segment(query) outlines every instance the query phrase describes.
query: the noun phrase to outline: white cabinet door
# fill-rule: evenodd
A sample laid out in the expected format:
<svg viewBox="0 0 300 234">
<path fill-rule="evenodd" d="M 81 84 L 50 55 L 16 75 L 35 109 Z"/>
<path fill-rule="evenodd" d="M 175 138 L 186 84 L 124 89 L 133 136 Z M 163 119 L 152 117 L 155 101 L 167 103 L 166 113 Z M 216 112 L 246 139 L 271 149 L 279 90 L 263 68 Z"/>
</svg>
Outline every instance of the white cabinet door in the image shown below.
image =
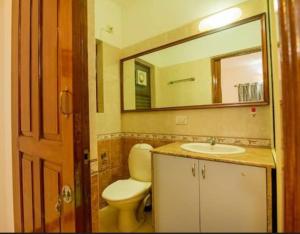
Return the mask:
<svg viewBox="0 0 300 234">
<path fill-rule="evenodd" d="M 189 159 L 180 157 L 161 155 L 153 155 L 153 163 L 154 173 L 153 177 L 154 181 L 154 200 L 155 226 L 156 232 L 200 232 L 199 223 L 199 183 L 198 160 Z"/>
<path fill-rule="evenodd" d="M 201 232 L 266 232 L 267 228 L 266 175 L 266 169 L 262 168 L 209 161 L 199 160 L 200 182 L 200 224 Z"/>
</svg>

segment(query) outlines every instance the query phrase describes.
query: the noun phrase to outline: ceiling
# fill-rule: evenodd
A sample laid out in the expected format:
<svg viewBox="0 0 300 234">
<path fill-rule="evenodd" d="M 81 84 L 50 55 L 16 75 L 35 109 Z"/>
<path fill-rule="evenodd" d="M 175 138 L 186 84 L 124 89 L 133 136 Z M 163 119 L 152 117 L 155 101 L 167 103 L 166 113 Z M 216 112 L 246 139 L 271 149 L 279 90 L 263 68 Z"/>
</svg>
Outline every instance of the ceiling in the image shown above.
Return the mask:
<svg viewBox="0 0 300 234">
<path fill-rule="evenodd" d="M 218 55 L 225 54 L 235 51 L 238 51 L 250 48 L 259 47 L 261 46 L 261 28 L 260 21 L 254 21 L 249 23 L 245 24 L 210 35 L 186 42 L 185 43 L 152 53 L 139 57 L 141 59 L 156 66 L 161 67 L 166 67 L 193 61 L 197 60 L 210 58 Z"/>
<path fill-rule="evenodd" d="M 193 21 L 237 5 L 241 3 L 254 0 L 96 0 L 99 6 L 98 11 L 96 8 L 96 15 L 99 19 L 96 20 L 96 31 L 99 30 L 107 25 L 113 26 L 116 32 L 115 37 L 118 37 L 117 47 L 123 48 L 138 43 L 147 39 L 175 29 Z M 108 37 L 112 37 L 115 35 L 107 36 Z"/>
<path fill-rule="evenodd" d="M 196 2 L 202 6 L 202 9 L 205 9 L 212 8 L 212 6 L 216 6 L 221 4 L 224 6 L 228 5 L 228 7 L 232 7 L 230 6 L 238 4 L 249 0 L 196 0 Z M 134 4 L 144 4 L 148 1 L 156 2 L 158 3 L 162 1 L 170 1 L 168 0 L 110 0 L 122 6 L 123 7 L 128 7 Z M 199 14 L 200 15 L 202 15 L 206 13 L 207 12 L 201 12 L 201 8 Z M 182 0 L 182 2 L 186 2 L 190 0 Z"/>
<path fill-rule="evenodd" d="M 123 7 L 127 7 L 137 2 L 139 0 L 110 0 L 112 1 Z"/>
</svg>

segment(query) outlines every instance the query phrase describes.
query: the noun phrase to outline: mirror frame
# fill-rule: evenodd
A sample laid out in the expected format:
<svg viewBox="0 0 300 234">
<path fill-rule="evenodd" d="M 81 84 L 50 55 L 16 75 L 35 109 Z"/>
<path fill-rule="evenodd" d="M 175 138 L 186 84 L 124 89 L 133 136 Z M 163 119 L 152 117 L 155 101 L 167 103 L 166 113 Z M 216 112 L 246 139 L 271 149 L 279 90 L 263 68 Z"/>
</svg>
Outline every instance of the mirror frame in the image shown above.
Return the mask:
<svg viewBox="0 0 300 234">
<path fill-rule="evenodd" d="M 120 61 L 120 87 L 121 111 L 122 113 L 135 112 L 146 112 L 159 111 L 182 110 L 205 109 L 217 108 L 234 107 L 268 106 L 269 104 L 270 95 L 269 84 L 269 64 L 268 55 L 269 55 L 267 43 L 267 36 L 266 13 L 263 13 L 253 16 L 237 21 L 225 26 L 203 32 L 160 46 L 123 58 Z M 171 47 L 193 40 L 209 35 L 229 29 L 238 26 L 255 21 L 260 19 L 261 27 L 261 32 L 262 44 L 261 46 L 263 65 L 264 95 L 264 100 L 260 102 L 233 103 L 215 103 L 203 105 L 182 106 L 174 107 L 165 107 L 146 109 L 126 110 L 124 109 L 123 84 L 123 63 L 128 60 L 135 59 L 141 56 L 162 50 Z M 212 72 L 212 78 L 214 81 L 214 76 Z"/>
</svg>

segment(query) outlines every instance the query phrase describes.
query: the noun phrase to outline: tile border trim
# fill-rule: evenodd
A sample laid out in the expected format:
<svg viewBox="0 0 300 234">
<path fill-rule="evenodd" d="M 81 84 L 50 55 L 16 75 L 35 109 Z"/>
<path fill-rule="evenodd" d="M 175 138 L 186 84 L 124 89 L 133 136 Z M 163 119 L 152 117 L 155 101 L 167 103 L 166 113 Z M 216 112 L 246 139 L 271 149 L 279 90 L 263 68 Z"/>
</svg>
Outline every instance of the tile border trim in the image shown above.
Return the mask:
<svg viewBox="0 0 300 234">
<path fill-rule="evenodd" d="M 102 141 L 114 139 L 127 138 L 133 138 L 141 140 L 159 140 L 163 141 L 196 142 L 202 142 L 204 143 L 209 141 L 212 136 L 189 135 L 171 134 L 149 133 L 126 132 L 122 133 L 118 133 L 102 134 L 97 135 L 97 140 Z M 217 142 L 223 144 L 228 144 L 253 147 L 258 147 L 271 148 L 271 139 L 252 138 L 230 137 L 218 136 L 214 136 L 217 138 Z"/>
</svg>

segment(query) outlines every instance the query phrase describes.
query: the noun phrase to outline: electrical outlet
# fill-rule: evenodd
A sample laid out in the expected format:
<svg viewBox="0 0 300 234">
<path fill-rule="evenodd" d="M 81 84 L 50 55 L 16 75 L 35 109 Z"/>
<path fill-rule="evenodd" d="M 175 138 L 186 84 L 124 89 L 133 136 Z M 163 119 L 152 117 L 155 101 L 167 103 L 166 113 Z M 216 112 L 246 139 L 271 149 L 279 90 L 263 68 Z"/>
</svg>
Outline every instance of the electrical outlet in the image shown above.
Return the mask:
<svg viewBox="0 0 300 234">
<path fill-rule="evenodd" d="M 188 117 L 186 116 L 176 116 L 176 125 L 187 125 L 188 123 Z"/>
</svg>

